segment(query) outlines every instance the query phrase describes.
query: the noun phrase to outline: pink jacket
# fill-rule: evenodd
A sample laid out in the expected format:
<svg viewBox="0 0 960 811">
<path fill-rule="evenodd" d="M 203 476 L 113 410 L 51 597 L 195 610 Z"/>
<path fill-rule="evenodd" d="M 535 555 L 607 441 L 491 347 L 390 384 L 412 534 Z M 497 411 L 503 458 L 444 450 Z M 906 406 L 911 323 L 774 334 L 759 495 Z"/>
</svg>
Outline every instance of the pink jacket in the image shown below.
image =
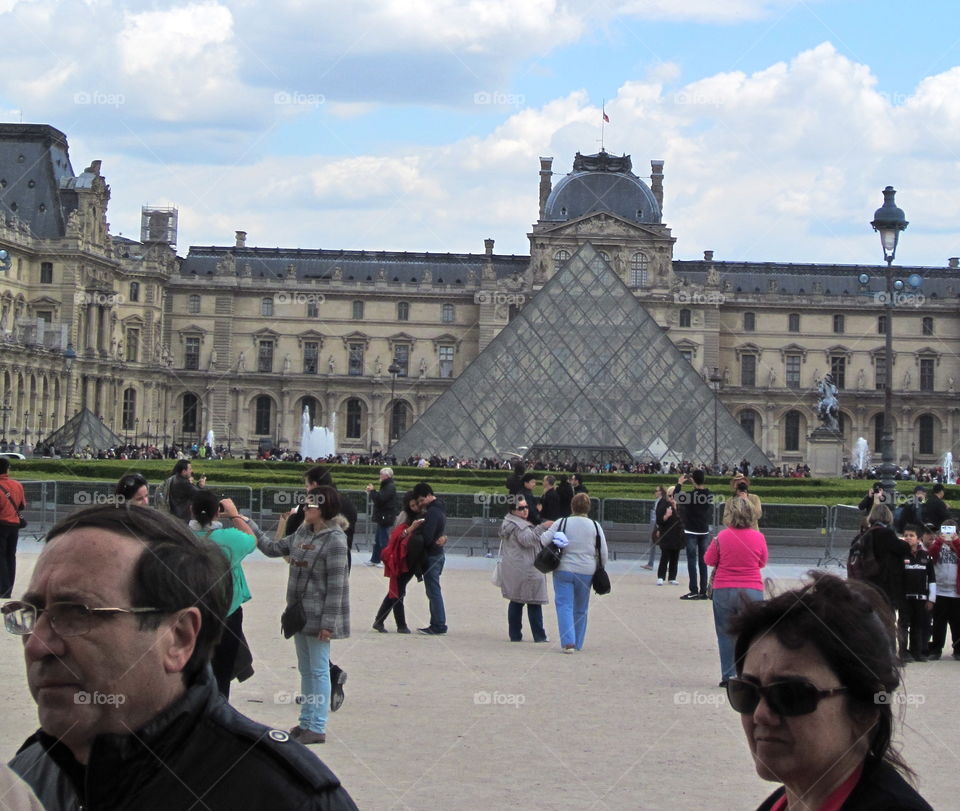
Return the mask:
<svg viewBox="0 0 960 811">
<path fill-rule="evenodd" d="M 763 584 L 761 569 L 767 564 L 768 554 L 765 538 L 760 531 L 748 528 L 725 528 L 713 540 L 705 552 L 704 559 L 708 566 L 717 567 L 713 588 L 745 588 L 762 590 Z"/>
</svg>

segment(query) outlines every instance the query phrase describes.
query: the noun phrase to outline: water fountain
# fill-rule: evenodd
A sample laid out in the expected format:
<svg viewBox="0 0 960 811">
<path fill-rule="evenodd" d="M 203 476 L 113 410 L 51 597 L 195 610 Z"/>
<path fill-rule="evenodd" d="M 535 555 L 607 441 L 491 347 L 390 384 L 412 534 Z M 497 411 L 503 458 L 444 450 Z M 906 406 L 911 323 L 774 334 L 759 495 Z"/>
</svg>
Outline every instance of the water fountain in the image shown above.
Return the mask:
<svg viewBox="0 0 960 811">
<path fill-rule="evenodd" d="M 209 446 L 211 450 L 215 448 L 215 435 L 212 428 L 208 430 L 206 435 L 205 444 Z"/>
<path fill-rule="evenodd" d="M 322 459 L 335 454 L 335 439 L 333 431 L 325 427 L 311 427 L 311 421 L 308 407 L 304 406 L 301 418 L 300 456 L 304 458 Z"/>
<path fill-rule="evenodd" d="M 870 466 L 871 456 L 867 440 L 863 437 L 859 437 L 854 444 L 853 457 L 854 464 L 857 470 L 863 472 Z"/>
<path fill-rule="evenodd" d="M 951 450 L 944 453 L 942 461 L 942 465 L 945 481 L 948 484 L 953 484 L 955 481 L 955 475 L 953 463 L 953 456 Z"/>
</svg>

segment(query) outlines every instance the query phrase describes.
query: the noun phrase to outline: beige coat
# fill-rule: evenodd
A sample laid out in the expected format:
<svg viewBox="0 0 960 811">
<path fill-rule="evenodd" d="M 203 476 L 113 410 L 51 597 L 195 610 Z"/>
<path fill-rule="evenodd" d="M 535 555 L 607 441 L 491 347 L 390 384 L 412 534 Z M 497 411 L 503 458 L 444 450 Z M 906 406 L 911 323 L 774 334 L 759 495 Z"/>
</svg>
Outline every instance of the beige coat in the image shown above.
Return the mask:
<svg viewBox="0 0 960 811">
<path fill-rule="evenodd" d="M 540 526 L 534 526 L 525 519 L 508 513 L 501 525 L 499 533 L 502 545 L 501 560 L 502 596 L 507 599 L 519 603 L 545 604 L 549 602 L 546 576 L 532 565 L 541 548 L 540 538 L 545 530 Z"/>
</svg>

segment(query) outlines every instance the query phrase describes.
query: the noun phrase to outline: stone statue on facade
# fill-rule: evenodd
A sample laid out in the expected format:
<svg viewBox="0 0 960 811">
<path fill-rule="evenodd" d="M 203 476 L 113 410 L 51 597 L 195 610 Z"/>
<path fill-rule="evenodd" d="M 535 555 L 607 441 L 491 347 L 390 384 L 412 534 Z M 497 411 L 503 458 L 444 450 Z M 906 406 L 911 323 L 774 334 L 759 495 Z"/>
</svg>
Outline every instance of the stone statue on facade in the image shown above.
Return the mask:
<svg viewBox="0 0 960 811">
<path fill-rule="evenodd" d="M 427 368 L 427 362 L 425 358 L 421 357 L 419 365 L 419 376 L 422 378 L 426 376 Z"/>
<path fill-rule="evenodd" d="M 839 403 L 837 398 L 838 388 L 833 380 L 832 374 L 828 372 L 819 380 L 817 385 L 820 398 L 817 405 L 817 414 L 824 428 L 835 432 L 839 432 Z"/>
<path fill-rule="evenodd" d="M 336 366 L 335 361 L 332 355 L 328 359 L 328 371 L 330 375 L 336 374 Z"/>
<path fill-rule="evenodd" d="M 382 362 L 380 357 L 381 356 L 377 355 L 374 361 L 375 371 L 376 376 L 381 376 L 383 371 Z"/>
<path fill-rule="evenodd" d="M 237 372 L 241 374 L 246 371 L 245 366 L 245 354 L 242 350 L 239 354 L 237 362 Z"/>
</svg>

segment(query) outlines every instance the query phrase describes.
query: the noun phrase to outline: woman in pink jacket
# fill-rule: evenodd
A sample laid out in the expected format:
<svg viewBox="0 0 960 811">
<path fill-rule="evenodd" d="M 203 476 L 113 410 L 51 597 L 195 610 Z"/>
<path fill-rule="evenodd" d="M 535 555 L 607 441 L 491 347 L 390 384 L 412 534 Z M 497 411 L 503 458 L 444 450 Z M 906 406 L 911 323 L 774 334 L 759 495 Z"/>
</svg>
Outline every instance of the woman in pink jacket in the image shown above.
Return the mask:
<svg viewBox="0 0 960 811">
<path fill-rule="evenodd" d="M 726 687 L 728 679 L 736 676 L 734 649 L 735 639 L 727 629 L 746 601 L 759 601 L 763 599 L 763 580 L 761 571 L 768 561 L 767 545 L 762 533 L 751 528 L 753 520 L 753 509 L 749 501 L 742 498 L 733 498 L 729 504 L 730 526 L 719 533 L 706 550 L 704 558 L 707 565 L 716 568 L 713 584 L 713 609 L 722 673 L 720 687 Z"/>
</svg>

